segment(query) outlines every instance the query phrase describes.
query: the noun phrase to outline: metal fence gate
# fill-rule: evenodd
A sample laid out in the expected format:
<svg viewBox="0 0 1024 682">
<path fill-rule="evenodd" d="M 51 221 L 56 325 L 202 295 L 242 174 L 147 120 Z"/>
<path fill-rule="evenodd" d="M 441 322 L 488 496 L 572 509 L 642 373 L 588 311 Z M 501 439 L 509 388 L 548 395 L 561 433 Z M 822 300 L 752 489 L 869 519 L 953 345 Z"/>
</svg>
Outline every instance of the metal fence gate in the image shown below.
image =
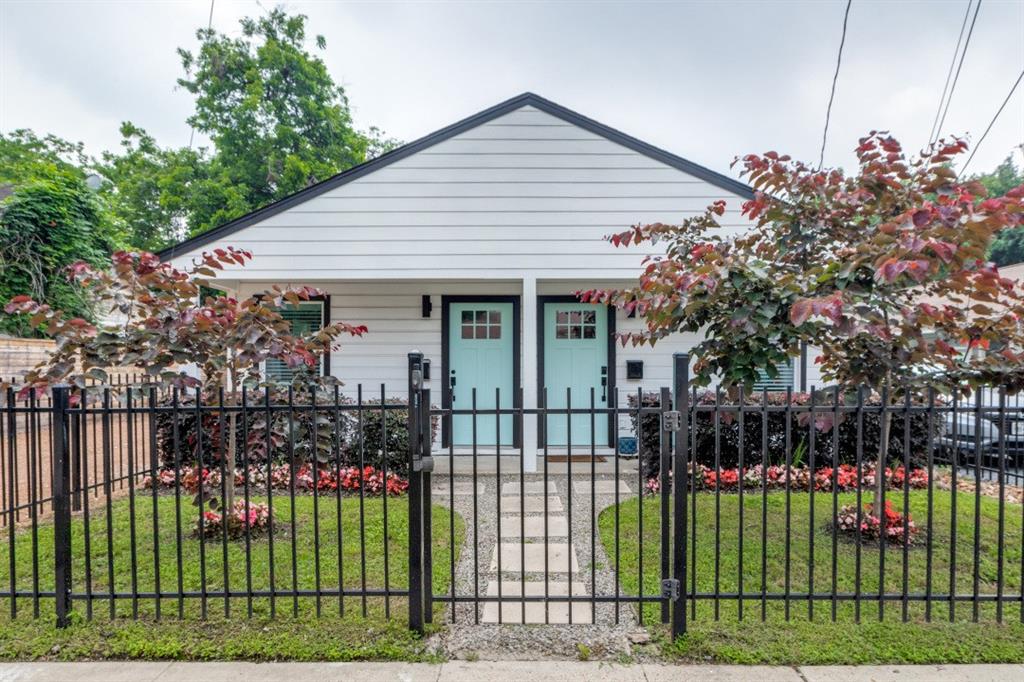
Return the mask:
<svg viewBox="0 0 1024 682">
<path fill-rule="evenodd" d="M 475 388 L 470 409 L 439 408 L 432 403 L 430 390 L 423 388 L 423 356 L 415 352 L 409 355 L 410 434 L 410 524 L 410 626 L 417 631 L 432 620 L 436 603 L 443 603 L 448 620 L 478 623 L 616 623 L 628 617 L 643 625 L 645 604 L 660 603 L 660 619 L 679 633 L 685 630 L 686 616 L 680 592 L 686 581 L 687 476 L 672 477 L 670 471 L 685 471 L 686 420 L 682 416 L 687 397 L 686 389 L 661 388 L 657 406 L 646 406 L 642 392 L 623 406 L 613 392 L 607 408 L 596 408 L 594 390 L 581 398 L 566 390 L 565 407 L 548 408 L 546 390 L 541 390 L 537 405 L 503 409 L 499 391 L 491 408 L 478 408 Z M 503 455 L 500 436 L 491 444 L 477 443 L 478 426 L 488 419 L 500 434 L 501 418 L 511 414 L 515 424 L 535 418 L 541 431 L 549 419 L 566 419 L 567 444 L 556 449 L 543 442 L 540 471 L 525 472 L 524 457 Z M 645 499 L 652 480 L 639 459 L 624 464 L 616 439 L 604 450 L 594 445 L 599 414 L 618 424 L 621 418 L 633 421 L 640 441 L 655 431 L 660 450 L 657 494 Z M 437 424 L 446 429 L 456 417 L 471 419 L 473 441 L 460 449 L 451 440 L 440 450 L 435 449 Z M 636 497 L 638 523 L 636 533 L 624 539 L 619 503 Z M 644 567 L 643 550 L 658 544 L 659 579 L 651 580 Z M 639 555 L 636 576 L 629 575 L 627 590 L 620 572 L 622 550 Z M 644 530 L 644 506 L 656 505 L 660 521 L 656 538 Z M 431 507 L 438 504 L 452 508 L 447 528 L 437 529 L 431 522 Z M 688 357 L 676 358 L 678 386 L 685 387 Z M 589 425 L 573 445 L 573 418 L 583 417 Z M 447 566 L 434 566 L 433 548 L 447 546 Z M 447 590 L 434 590 L 431 578 L 439 571 L 447 572 Z"/>
</svg>

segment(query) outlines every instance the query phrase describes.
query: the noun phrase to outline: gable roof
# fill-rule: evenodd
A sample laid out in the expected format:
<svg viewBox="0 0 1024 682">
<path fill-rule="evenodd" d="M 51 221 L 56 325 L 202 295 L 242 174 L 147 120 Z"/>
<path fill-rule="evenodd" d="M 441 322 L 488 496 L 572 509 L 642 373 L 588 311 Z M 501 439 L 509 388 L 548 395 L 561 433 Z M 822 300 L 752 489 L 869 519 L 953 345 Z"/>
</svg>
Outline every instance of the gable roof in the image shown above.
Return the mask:
<svg viewBox="0 0 1024 682">
<path fill-rule="evenodd" d="M 533 93 L 526 92 L 370 160 L 201 234 L 164 249 L 157 254 L 163 261 L 216 241 L 335 188 L 357 179 L 462 133 L 526 106 L 532 106 L 544 112 L 723 189 L 748 199 L 753 198 L 753 190 L 748 185 L 661 149 L 587 117 Z"/>
</svg>

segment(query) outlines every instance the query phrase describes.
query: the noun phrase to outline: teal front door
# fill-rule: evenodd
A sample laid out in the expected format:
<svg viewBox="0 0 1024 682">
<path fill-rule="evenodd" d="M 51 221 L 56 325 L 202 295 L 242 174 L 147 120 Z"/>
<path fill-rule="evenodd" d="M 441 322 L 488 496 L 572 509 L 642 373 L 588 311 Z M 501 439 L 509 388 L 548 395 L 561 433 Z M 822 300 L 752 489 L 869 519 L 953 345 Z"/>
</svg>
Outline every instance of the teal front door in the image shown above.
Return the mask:
<svg viewBox="0 0 1024 682">
<path fill-rule="evenodd" d="M 471 410 L 475 391 L 475 405 L 478 410 L 495 410 L 500 395 L 500 408 L 510 410 L 508 415 L 483 414 L 477 415 L 474 441 L 474 424 L 472 415 L 453 415 L 452 420 L 452 441 L 455 446 L 468 446 L 474 444 L 482 446 L 513 445 L 514 367 L 514 337 L 515 333 L 514 304 L 510 302 L 450 302 L 448 314 L 448 380 L 453 393 L 452 405 L 455 410 Z"/>
<path fill-rule="evenodd" d="M 590 409 L 592 390 L 594 407 L 600 409 L 609 407 L 608 394 L 611 384 L 609 360 L 609 340 L 608 309 L 602 306 L 572 302 L 544 302 L 543 317 L 544 332 L 543 367 L 543 387 L 546 391 L 548 408 L 566 408 L 570 395 L 572 409 Z M 592 427 L 590 414 L 567 415 L 548 415 L 546 426 L 547 445 L 552 446 L 564 446 L 571 443 L 572 447 L 608 444 L 608 414 L 596 414 Z"/>
</svg>

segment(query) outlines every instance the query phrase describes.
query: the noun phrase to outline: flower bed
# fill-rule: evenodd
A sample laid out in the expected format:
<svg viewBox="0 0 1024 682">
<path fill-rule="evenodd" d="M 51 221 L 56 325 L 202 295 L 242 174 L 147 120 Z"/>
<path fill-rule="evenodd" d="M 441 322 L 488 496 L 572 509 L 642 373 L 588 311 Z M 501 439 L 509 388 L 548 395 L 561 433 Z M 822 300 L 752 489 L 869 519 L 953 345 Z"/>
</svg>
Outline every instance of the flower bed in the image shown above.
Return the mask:
<svg viewBox="0 0 1024 682">
<path fill-rule="evenodd" d="M 886 543 L 901 545 L 905 542 L 912 543 L 919 530 L 913 520 L 895 511 L 890 500 L 885 500 L 882 519 L 872 514 L 871 504 L 865 505 L 859 516 L 860 526 L 860 538 L 862 542 L 878 541 L 884 535 Z M 836 518 L 836 529 L 850 538 L 857 540 L 858 511 L 856 505 L 846 505 L 840 509 Z"/>
<path fill-rule="evenodd" d="M 384 473 L 371 466 L 359 467 L 325 468 L 315 469 L 309 464 L 303 464 L 295 470 L 294 483 L 292 479 L 292 469 L 287 463 L 270 467 L 269 479 L 265 468 L 252 468 L 248 470 L 250 486 L 263 490 L 269 488 L 273 490 L 291 491 L 293 485 L 296 492 L 311 493 L 315 488 L 317 492 L 333 492 L 340 488 L 343 492 L 354 493 L 362 490 L 364 494 L 400 496 L 408 489 L 408 481 L 393 472 Z M 184 466 L 176 473 L 172 467 L 159 470 L 155 476 L 145 476 L 141 483 L 141 488 L 150 489 L 155 485 L 158 489 L 173 490 L 178 480 L 183 491 L 193 494 L 199 491 L 200 481 L 209 488 L 218 488 L 221 484 L 221 474 L 219 469 Z M 234 482 L 236 488 L 245 485 L 245 472 L 235 469 Z"/>
<path fill-rule="evenodd" d="M 269 531 L 271 519 L 270 507 L 264 503 L 250 503 L 247 509 L 245 501 L 237 500 L 232 506 L 231 510 L 227 514 L 227 534 L 229 538 L 236 539 L 245 535 L 247 528 L 251 537 L 257 537 Z M 196 537 L 213 538 L 220 537 L 222 533 L 225 514 L 216 510 L 207 510 L 202 513 L 202 522 L 197 518 L 193 530 Z"/>
<path fill-rule="evenodd" d="M 804 492 L 811 490 L 812 482 L 815 491 L 831 492 L 835 488 L 839 492 L 855 491 L 858 486 L 858 474 L 856 466 L 841 464 L 837 469 L 822 467 L 813 472 L 807 467 L 787 467 L 783 465 L 771 465 L 765 471 L 760 464 L 745 469 L 731 468 L 716 470 L 698 463 L 695 467 L 691 464 L 691 476 L 695 477 L 697 490 L 731 492 L 739 490 L 741 477 L 745 491 L 757 492 L 763 485 L 770 491 L 786 490 L 787 485 L 791 491 Z M 884 473 L 888 489 L 900 490 L 904 487 L 905 469 L 901 466 L 894 469 L 886 468 Z M 926 488 L 929 480 L 927 471 L 923 469 L 911 469 L 909 476 L 909 488 L 914 489 Z M 861 489 L 869 491 L 873 489 L 876 480 L 874 467 L 865 465 L 860 478 Z M 656 494 L 661 490 L 659 477 L 650 477 L 645 486 L 647 494 Z"/>
</svg>

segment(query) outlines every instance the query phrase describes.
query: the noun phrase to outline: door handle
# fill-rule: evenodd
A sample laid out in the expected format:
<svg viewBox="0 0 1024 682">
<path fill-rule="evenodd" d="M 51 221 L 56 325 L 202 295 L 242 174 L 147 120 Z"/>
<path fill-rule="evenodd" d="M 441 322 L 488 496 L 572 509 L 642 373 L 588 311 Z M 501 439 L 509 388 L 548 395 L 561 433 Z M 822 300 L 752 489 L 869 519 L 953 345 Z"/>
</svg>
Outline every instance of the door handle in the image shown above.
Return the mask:
<svg viewBox="0 0 1024 682">
<path fill-rule="evenodd" d="M 601 371 L 601 385 L 602 389 L 601 402 L 607 402 L 608 369 L 608 366 L 602 366 Z"/>
<path fill-rule="evenodd" d="M 455 398 L 454 388 L 457 382 L 454 368 L 450 372 L 449 389 L 450 393 L 450 397 L 452 404 L 454 404 Z"/>
</svg>

